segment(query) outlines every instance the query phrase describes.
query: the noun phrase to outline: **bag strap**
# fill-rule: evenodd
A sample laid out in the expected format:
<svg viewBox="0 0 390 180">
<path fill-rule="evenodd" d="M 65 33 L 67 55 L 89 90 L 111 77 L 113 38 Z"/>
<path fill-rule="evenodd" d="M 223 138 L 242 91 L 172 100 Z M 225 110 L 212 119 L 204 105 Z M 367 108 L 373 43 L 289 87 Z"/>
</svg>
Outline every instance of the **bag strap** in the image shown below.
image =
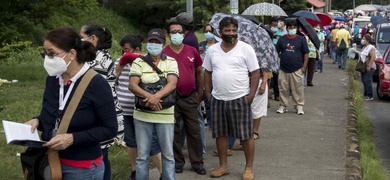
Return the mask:
<svg viewBox="0 0 390 180">
<path fill-rule="evenodd" d="M 150 66 L 159 74 L 163 74 L 163 73 L 153 62 L 154 60 L 149 56 L 151 55 L 147 55 L 145 56 L 140 56 L 140 58 Z"/>
<path fill-rule="evenodd" d="M 80 101 L 80 100 L 84 93 L 92 78 L 97 74 L 95 70 L 89 69 L 85 74 L 80 83 L 77 87 L 75 92 L 72 97 L 70 102 L 65 112 L 57 133 L 58 134 L 62 134 L 66 133 L 70 123 L 72 117 Z M 58 155 L 58 151 L 57 151 L 50 149 L 48 151 L 48 160 L 51 172 L 52 180 L 61 180 L 62 178 L 62 173 L 60 160 Z"/>
</svg>

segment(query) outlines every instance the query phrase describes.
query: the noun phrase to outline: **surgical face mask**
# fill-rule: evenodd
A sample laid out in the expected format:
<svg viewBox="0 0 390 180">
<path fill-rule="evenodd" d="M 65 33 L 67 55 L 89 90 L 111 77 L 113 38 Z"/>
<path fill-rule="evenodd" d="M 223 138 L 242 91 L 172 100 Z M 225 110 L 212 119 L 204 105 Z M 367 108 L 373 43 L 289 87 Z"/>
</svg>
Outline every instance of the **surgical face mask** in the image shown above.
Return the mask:
<svg viewBox="0 0 390 180">
<path fill-rule="evenodd" d="M 174 45 L 178 45 L 182 44 L 182 42 L 184 38 L 183 34 L 177 33 L 173 34 L 171 34 L 171 41 Z"/>
<path fill-rule="evenodd" d="M 292 36 L 296 35 L 297 31 L 297 29 L 290 29 L 288 32 L 289 35 Z"/>
<path fill-rule="evenodd" d="M 365 40 L 363 38 L 361 41 L 361 45 L 365 45 Z"/>
<path fill-rule="evenodd" d="M 269 29 L 273 32 L 275 32 L 279 29 L 276 27 L 272 27 Z"/>
<path fill-rule="evenodd" d="M 214 39 L 214 34 L 210 33 L 212 32 L 206 32 L 208 33 L 204 33 L 204 35 L 207 41 L 208 39 L 209 41 L 213 39 Z"/>
<path fill-rule="evenodd" d="M 68 53 L 66 55 L 61 58 L 62 57 L 58 57 L 54 56 L 53 59 L 46 55 L 44 61 L 44 67 L 47 72 L 49 75 L 50 76 L 55 76 L 63 74 L 65 71 L 66 73 L 67 68 L 71 62 L 70 60 L 68 64 L 67 65 L 64 59 L 67 55 Z"/>
<path fill-rule="evenodd" d="M 151 43 L 147 43 L 147 50 L 151 55 L 156 56 L 160 54 L 162 52 L 163 48 L 163 44 Z"/>
<path fill-rule="evenodd" d="M 237 38 L 237 34 L 235 35 L 230 35 L 222 34 L 221 38 L 222 38 L 223 41 L 229 44 L 233 44 Z"/>
<path fill-rule="evenodd" d="M 282 24 L 283 23 L 279 22 L 278 23 L 277 27 L 280 28 L 281 28 Z"/>
</svg>

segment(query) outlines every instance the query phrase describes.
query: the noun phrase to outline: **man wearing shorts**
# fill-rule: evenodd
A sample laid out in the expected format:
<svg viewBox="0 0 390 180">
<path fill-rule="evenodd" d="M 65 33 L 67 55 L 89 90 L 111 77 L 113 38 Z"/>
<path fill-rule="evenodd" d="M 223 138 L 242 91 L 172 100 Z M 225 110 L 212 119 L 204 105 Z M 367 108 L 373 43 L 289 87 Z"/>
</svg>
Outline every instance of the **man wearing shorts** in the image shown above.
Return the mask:
<svg viewBox="0 0 390 180">
<path fill-rule="evenodd" d="M 207 96 L 210 100 L 211 105 L 212 125 L 212 135 L 216 140 L 217 147 L 220 163 L 220 167 L 211 172 L 211 177 L 220 177 L 230 173 L 227 162 L 228 136 L 231 134 L 236 138 L 243 140 L 243 146 L 246 158 L 246 164 L 242 178 L 244 180 L 251 180 L 254 178 L 253 171 L 254 150 L 253 129 L 253 122 L 251 108 L 251 104 L 254 98 L 259 81 L 260 75 L 260 71 L 255 52 L 251 46 L 237 39 L 237 34 L 238 24 L 237 20 L 231 17 L 225 17 L 220 21 L 219 28 L 219 32 L 223 41 L 211 46 L 206 54 L 203 66 L 206 69 L 205 74 L 205 91 Z M 247 76 L 249 71 L 251 79 Z"/>
</svg>

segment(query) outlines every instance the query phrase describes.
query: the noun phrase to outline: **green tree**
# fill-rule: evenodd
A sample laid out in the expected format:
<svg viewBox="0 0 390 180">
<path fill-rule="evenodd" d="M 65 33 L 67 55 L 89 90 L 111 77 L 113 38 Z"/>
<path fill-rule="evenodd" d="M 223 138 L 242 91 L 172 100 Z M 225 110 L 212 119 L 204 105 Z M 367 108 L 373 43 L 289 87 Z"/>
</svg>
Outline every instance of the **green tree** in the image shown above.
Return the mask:
<svg viewBox="0 0 390 180">
<path fill-rule="evenodd" d="M 290 16 L 297 11 L 302 10 L 306 10 L 308 8 L 307 5 L 307 0 L 284 0 L 281 4 L 282 9 Z"/>
</svg>

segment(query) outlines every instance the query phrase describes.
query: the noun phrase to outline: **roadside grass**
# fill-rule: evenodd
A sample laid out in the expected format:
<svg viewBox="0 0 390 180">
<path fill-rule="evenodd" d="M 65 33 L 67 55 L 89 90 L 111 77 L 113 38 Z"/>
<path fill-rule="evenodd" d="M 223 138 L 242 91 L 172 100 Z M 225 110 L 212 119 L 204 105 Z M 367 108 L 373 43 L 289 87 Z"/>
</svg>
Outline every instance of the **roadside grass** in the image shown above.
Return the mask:
<svg viewBox="0 0 390 180">
<path fill-rule="evenodd" d="M 388 179 L 387 174 L 383 166 L 380 158 L 376 149 L 375 144 L 374 127 L 371 119 L 367 115 L 364 110 L 363 105 L 363 97 L 361 85 L 361 82 L 358 77 L 358 72 L 355 71 L 356 61 L 348 60 L 349 71 L 349 75 L 353 77 L 353 84 L 351 88 L 354 93 L 353 101 L 355 102 L 357 119 L 358 123 L 357 130 L 359 138 L 360 151 L 361 155 L 361 159 L 360 159 L 362 171 L 362 176 L 364 180 L 384 180 Z"/>
</svg>

